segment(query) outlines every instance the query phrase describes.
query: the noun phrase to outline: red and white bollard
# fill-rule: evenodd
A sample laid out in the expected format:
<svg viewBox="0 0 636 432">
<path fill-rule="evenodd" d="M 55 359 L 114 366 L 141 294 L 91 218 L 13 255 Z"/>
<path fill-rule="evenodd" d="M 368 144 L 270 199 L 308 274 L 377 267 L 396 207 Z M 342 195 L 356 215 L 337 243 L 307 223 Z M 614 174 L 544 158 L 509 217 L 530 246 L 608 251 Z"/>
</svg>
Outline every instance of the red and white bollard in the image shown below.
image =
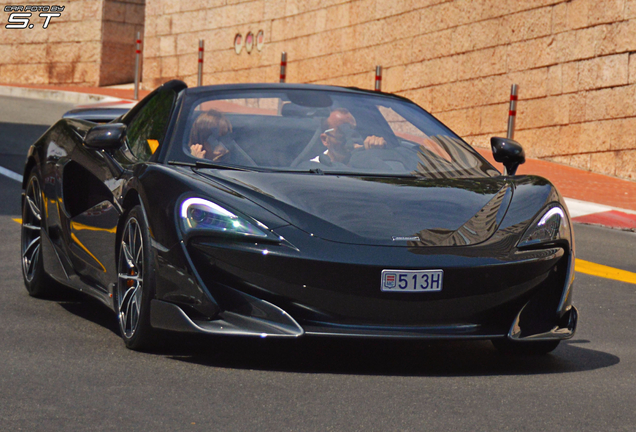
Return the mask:
<svg viewBox="0 0 636 432">
<path fill-rule="evenodd" d="M 286 81 L 286 74 L 287 60 L 287 56 L 286 52 L 282 52 L 281 56 L 280 71 L 280 83 L 285 83 Z"/>
<path fill-rule="evenodd" d="M 516 115 L 516 111 L 518 96 L 518 84 L 512 84 L 510 98 L 509 114 L 508 123 L 507 138 L 512 139 L 514 138 L 514 134 Z"/>
<path fill-rule="evenodd" d="M 382 66 L 377 65 L 379 66 L 376 66 L 375 75 L 375 91 L 380 92 L 381 92 L 382 74 Z"/>
<path fill-rule="evenodd" d="M 141 61 L 141 46 L 142 42 L 141 37 L 141 33 L 137 31 L 136 46 L 135 68 L 134 77 L 134 99 L 139 100 L 140 65 Z"/>
<path fill-rule="evenodd" d="M 198 57 L 198 69 L 197 82 L 197 86 L 202 86 L 203 67 L 204 45 L 204 40 L 199 40 Z"/>
</svg>

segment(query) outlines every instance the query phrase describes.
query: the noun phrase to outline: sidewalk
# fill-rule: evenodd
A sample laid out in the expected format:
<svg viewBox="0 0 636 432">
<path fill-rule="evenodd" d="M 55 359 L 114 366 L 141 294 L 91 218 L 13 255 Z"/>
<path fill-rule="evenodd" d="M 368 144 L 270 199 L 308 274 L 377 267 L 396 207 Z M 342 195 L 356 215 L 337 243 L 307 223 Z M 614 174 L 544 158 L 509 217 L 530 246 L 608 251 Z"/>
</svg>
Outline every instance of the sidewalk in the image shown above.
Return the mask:
<svg viewBox="0 0 636 432">
<path fill-rule="evenodd" d="M 555 163 L 533 159 L 527 159 L 526 163 L 519 168 L 517 174 L 535 174 L 549 179 L 566 199 L 569 211 L 575 222 L 600 225 L 636 231 L 636 182 L 629 181 L 590 172 Z M 123 105 L 134 103 L 133 99 L 134 91 L 126 86 L 103 87 L 99 88 L 92 87 L 37 85 L 0 85 L 0 94 L 54 100 L 64 100 L 80 104 L 98 103 L 104 106 Z M 503 170 L 502 165 L 495 162 L 490 151 L 482 148 L 475 149 L 498 169 Z M 150 91 L 140 90 L 140 98 L 145 97 Z"/>
<path fill-rule="evenodd" d="M 121 88 L 125 86 L 100 87 L 64 86 L 28 84 L 13 85 L 8 84 L 0 84 L 0 95 L 14 96 L 19 97 L 42 99 L 66 101 L 73 103 L 85 103 L 120 100 L 133 101 L 134 91 L 132 88 Z M 151 92 L 149 91 L 140 89 L 139 94 L 140 100 Z M 66 94 L 68 93 L 74 94 L 74 96 Z"/>
</svg>

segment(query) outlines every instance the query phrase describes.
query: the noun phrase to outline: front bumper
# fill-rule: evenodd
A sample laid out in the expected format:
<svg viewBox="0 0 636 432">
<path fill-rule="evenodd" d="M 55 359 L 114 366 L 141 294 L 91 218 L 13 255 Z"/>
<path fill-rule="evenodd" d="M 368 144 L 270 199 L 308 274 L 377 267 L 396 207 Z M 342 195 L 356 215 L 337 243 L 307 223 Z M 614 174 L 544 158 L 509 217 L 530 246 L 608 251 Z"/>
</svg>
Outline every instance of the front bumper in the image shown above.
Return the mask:
<svg viewBox="0 0 636 432">
<path fill-rule="evenodd" d="M 493 250 L 504 250 L 499 244 L 465 249 L 366 247 L 338 244 L 318 239 L 319 244 L 311 255 L 283 245 L 211 242 L 201 239 L 182 247 L 189 263 L 188 283 L 193 287 L 195 278 L 202 293 L 195 304 L 180 304 L 175 293 L 153 301 L 151 307 L 151 324 L 156 328 L 197 333 L 270 337 L 297 337 L 304 334 L 346 337 L 452 339 L 486 339 L 506 337 L 519 340 L 552 340 L 573 337 L 579 313 L 571 305 L 573 259 L 571 251 L 558 247 L 536 251 L 513 251 L 492 259 Z M 443 292 L 410 294 L 380 292 L 380 275 L 383 268 L 428 269 L 442 268 L 445 272 Z M 196 310 L 215 311 L 207 314 Z"/>
<path fill-rule="evenodd" d="M 498 334 L 475 334 L 476 325 L 408 328 L 361 326 L 356 327 L 330 326 L 314 327 L 308 326 L 304 329 L 290 317 L 286 322 L 276 322 L 229 312 L 221 313 L 218 319 L 209 321 L 193 320 L 178 305 L 154 299 L 151 304 L 151 325 L 155 328 L 172 331 L 216 335 L 288 338 L 295 338 L 304 334 L 322 336 L 391 339 L 408 339 L 412 338 L 429 339 L 490 339 L 502 336 Z M 547 332 L 527 335 L 522 335 L 523 331 L 517 318 L 506 337 L 512 340 L 525 341 L 565 340 L 573 337 L 578 323 L 578 311 L 573 305 L 555 326 Z M 289 316 L 283 311 L 282 315 Z"/>
</svg>

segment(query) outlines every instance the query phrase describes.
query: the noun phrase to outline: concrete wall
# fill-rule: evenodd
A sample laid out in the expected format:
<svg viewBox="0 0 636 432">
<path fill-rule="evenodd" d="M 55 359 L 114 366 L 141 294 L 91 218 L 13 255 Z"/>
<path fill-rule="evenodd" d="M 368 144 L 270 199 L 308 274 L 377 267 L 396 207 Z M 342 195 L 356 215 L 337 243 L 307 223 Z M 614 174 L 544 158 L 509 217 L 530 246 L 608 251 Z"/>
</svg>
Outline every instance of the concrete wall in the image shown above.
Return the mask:
<svg viewBox="0 0 636 432">
<path fill-rule="evenodd" d="M 55 5 L 66 6 L 60 17 L 53 17 L 47 29 L 43 29 L 44 18 L 40 18 L 36 11 L 31 16 L 32 29 L 5 29 L 10 14 L 2 10 L 2 22 L 0 26 L 0 83 L 22 84 L 49 84 L 104 85 L 131 82 L 133 78 L 134 62 L 134 45 L 135 31 L 143 31 L 144 9 L 144 0 L 71 0 L 60 3 L 38 0 L 20 4 L 39 5 Z"/>
<path fill-rule="evenodd" d="M 144 84 L 148 89 L 175 77 L 195 85 L 197 41 L 202 37 L 206 44 L 204 84 L 239 82 L 277 82 L 281 50 L 288 52 L 287 82 L 311 82 L 372 88 L 375 64 L 384 66 L 383 89 L 409 97 L 426 108 L 476 146 L 489 147 L 489 136 L 505 134 L 510 84 L 520 84 L 516 138 L 523 144 L 529 156 L 542 158 L 625 178 L 636 179 L 636 59 L 631 52 L 636 51 L 636 0 L 318 0 L 147 0 Z M 264 30 L 266 42 L 263 52 L 234 54 L 234 34 Z"/>
</svg>

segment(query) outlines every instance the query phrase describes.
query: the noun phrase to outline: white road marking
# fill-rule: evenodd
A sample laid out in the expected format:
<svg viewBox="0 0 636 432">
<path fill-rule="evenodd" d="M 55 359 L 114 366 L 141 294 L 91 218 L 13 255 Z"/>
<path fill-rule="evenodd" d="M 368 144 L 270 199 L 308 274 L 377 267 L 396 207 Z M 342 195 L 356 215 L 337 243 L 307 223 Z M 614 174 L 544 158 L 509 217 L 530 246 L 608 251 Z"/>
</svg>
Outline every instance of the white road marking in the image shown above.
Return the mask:
<svg viewBox="0 0 636 432">
<path fill-rule="evenodd" d="M 589 202 L 582 201 L 570 198 L 564 198 L 569 211 L 571 217 L 573 218 L 586 215 L 614 210 L 620 211 L 625 213 L 636 214 L 636 212 L 632 210 L 623 209 Z"/>
<path fill-rule="evenodd" d="M 23 180 L 23 176 L 0 166 L 0 174 L 17 181 L 20 182 L 24 181 Z"/>
</svg>

